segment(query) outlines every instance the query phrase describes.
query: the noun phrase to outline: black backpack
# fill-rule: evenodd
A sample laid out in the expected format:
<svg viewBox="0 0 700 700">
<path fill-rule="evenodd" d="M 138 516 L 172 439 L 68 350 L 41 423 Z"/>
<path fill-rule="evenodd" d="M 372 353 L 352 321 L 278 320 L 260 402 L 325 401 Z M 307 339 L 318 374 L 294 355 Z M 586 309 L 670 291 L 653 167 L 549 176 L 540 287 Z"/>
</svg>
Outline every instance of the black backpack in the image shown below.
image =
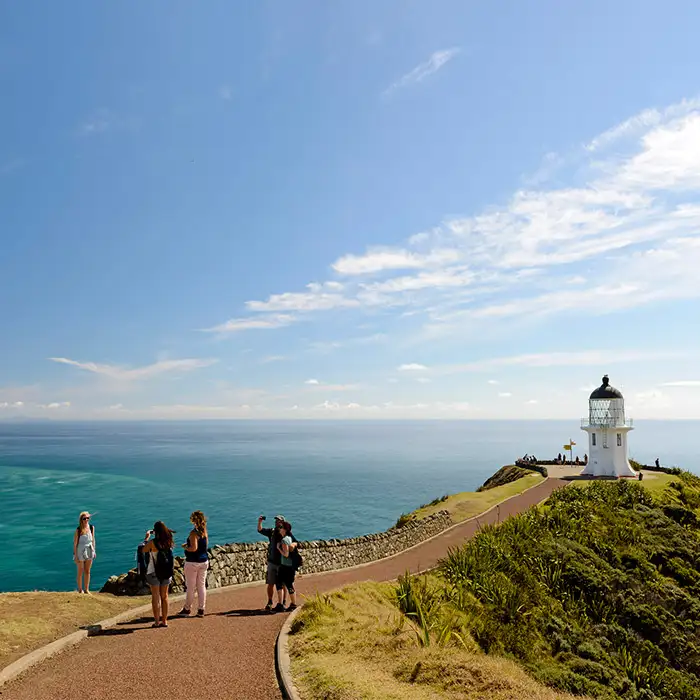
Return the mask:
<svg viewBox="0 0 700 700">
<path fill-rule="evenodd" d="M 156 555 L 156 559 L 154 565 L 156 577 L 161 581 L 171 578 L 174 572 L 174 558 L 172 549 L 161 549 L 159 548 Z"/>
<path fill-rule="evenodd" d="M 137 549 L 137 568 L 139 577 L 142 582 L 146 580 L 147 564 L 146 556 L 143 551 L 144 544 L 140 544 Z"/>
<path fill-rule="evenodd" d="M 292 549 L 290 558 L 292 562 L 292 566 L 295 571 L 303 566 L 303 557 L 299 551 L 298 546 Z"/>
</svg>

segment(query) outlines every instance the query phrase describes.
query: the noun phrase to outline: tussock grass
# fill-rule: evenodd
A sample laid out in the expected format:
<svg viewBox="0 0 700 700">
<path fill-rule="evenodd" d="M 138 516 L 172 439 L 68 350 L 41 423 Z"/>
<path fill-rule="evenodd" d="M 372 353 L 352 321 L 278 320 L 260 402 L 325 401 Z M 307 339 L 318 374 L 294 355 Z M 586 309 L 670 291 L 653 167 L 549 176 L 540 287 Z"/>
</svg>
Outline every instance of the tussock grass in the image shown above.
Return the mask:
<svg viewBox="0 0 700 700">
<path fill-rule="evenodd" d="M 307 602 L 293 625 L 290 646 L 293 673 L 304 700 L 458 700 L 513 700 L 517 698 L 537 700 L 565 700 L 573 696 L 551 690 L 534 681 L 513 661 L 483 654 L 468 633 L 461 640 L 453 635 L 436 638 L 437 627 L 428 636 L 428 644 L 419 625 L 400 610 L 401 599 L 391 584 L 362 583 L 347 587 L 331 594 L 320 595 Z M 425 604 L 431 595 L 439 597 L 440 581 L 432 576 L 425 579 Z M 404 609 L 415 609 L 416 601 L 403 600 Z M 458 628 L 466 619 L 452 621 Z"/>
<path fill-rule="evenodd" d="M 5 667 L 23 655 L 54 640 L 77 630 L 82 626 L 97 622 L 148 602 L 144 598 L 121 597 L 105 594 L 82 595 L 77 593 L 35 591 L 37 592 L 0 593 L 0 669 Z"/>
</svg>

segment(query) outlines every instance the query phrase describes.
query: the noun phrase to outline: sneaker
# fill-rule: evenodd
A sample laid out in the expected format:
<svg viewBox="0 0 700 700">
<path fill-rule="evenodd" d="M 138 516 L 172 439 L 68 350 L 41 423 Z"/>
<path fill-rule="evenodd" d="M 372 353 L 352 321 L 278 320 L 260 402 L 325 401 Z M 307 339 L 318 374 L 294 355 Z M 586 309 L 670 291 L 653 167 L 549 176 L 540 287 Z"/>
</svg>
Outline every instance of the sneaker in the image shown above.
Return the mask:
<svg viewBox="0 0 700 700">
<path fill-rule="evenodd" d="M 285 609 L 282 603 L 278 603 L 272 610 L 272 612 L 283 612 L 286 610 Z"/>
<path fill-rule="evenodd" d="M 178 616 L 189 616 L 191 613 L 192 612 L 188 609 L 184 608 L 183 609 L 179 611 Z"/>
<path fill-rule="evenodd" d="M 287 612 L 291 612 L 295 610 L 297 607 L 298 606 L 294 604 L 290 604 L 286 609 Z"/>
<path fill-rule="evenodd" d="M 196 616 L 199 617 L 204 617 L 205 612 L 204 609 L 199 609 L 197 612 Z"/>
<path fill-rule="evenodd" d="M 272 611 L 273 603 L 270 599 L 266 605 L 264 609 L 268 612 Z"/>
</svg>

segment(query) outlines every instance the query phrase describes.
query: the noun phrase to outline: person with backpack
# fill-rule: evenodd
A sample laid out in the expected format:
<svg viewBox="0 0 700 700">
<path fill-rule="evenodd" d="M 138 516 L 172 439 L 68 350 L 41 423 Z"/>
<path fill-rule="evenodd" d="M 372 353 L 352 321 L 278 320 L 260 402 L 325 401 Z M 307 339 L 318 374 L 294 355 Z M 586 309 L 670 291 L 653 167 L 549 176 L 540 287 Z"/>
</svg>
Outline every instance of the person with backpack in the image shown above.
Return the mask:
<svg viewBox="0 0 700 700">
<path fill-rule="evenodd" d="M 279 528 L 280 540 L 276 545 L 280 554 L 280 564 L 278 568 L 278 576 L 276 584 L 278 592 L 278 601 L 280 597 L 279 591 L 285 589 L 289 592 L 290 604 L 286 609 L 289 612 L 296 609 L 296 594 L 294 586 L 296 571 L 301 564 L 301 558 L 298 552 L 298 547 L 296 539 L 292 536 L 292 528 L 291 523 L 284 521 Z M 273 610 L 275 612 L 285 611 L 285 609 L 282 603 L 278 603 Z"/>
<path fill-rule="evenodd" d="M 154 622 L 153 627 L 167 627 L 168 609 L 168 594 L 174 571 L 173 540 L 173 532 L 161 521 L 157 521 L 152 530 L 147 531 L 143 543 L 139 548 L 139 553 L 145 566 L 145 579 L 151 589 Z"/>
<path fill-rule="evenodd" d="M 93 562 L 96 557 L 96 546 L 94 526 L 90 524 L 91 513 L 85 511 L 80 513 L 78 525 L 74 534 L 74 541 L 73 545 L 74 553 L 74 560 L 77 566 L 77 592 L 80 593 L 90 594 L 89 588 L 90 584 L 91 568 Z"/>
<path fill-rule="evenodd" d="M 206 577 L 209 564 L 208 557 L 208 541 L 207 520 L 202 511 L 196 510 L 190 515 L 190 520 L 194 526 L 188 537 L 187 542 L 182 546 L 185 550 L 185 557 L 184 572 L 186 584 L 186 598 L 184 606 L 179 613 L 180 616 L 189 616 L 196 591 L 198 598 L 198 606 L 197 617 L 203 617 L 205 613 L 206 597 Z"/>
<path fill-rule="evenodd" d="M 268 538 L 269 542 L 267 554 L 267 562 L 266 579 L 268 600 L 264 610 L 269 612 L 273 610 L 273 597 L 278 577 L 278 570 L 281 556 L 277 546 L 281 538 L 279 529 L 286 519 L 281 515 L 276 515 L 274 519 L 275 523 L 274 528 L 263 528 L 262 524 L 266 517 L 262 515 L 258 518 L 257 532 Z M 282 595 L 284 589 L 277 589 L 278 600 L 276 609 L 284 609 L 284 605 Z"/>
</svg>

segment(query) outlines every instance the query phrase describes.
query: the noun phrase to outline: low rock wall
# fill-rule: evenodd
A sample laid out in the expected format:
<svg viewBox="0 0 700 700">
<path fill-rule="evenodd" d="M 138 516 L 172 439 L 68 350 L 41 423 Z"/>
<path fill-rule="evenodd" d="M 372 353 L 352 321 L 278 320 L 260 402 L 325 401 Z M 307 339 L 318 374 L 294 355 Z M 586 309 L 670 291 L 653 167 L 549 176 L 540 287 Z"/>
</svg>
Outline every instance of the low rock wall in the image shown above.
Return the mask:
<svg viewBox="0 0 700 700">
<path fill-rule="evenodd" d="M 378 560 L 396 554 L 437 534 L 453 524 L 448 512 L 443 510 L 422 520 L 409 522 L 400 528 L 393 528 L 388 531 L 349 539 L 337 539 L 300 542 L 299 549 L 304 561 L 300 574 L 313 573 L 345 568 Z M 207 588 L 216 588 L 230 585 L 264 580 L 266 575 L 267 553 L 268 542 L 262 541 L 253 543 L 235 543 L 215 546 L 209 550 L 210 566 L 207 578 Z M 117 595 L 137 595 L 149 593 L 148 587 L 133 569 L 127 573 L 110 577 L 101 590 Z M 176 593 L 184 591 L 183 558 L 177 557 L 171 591 Z"/>
</svg>

